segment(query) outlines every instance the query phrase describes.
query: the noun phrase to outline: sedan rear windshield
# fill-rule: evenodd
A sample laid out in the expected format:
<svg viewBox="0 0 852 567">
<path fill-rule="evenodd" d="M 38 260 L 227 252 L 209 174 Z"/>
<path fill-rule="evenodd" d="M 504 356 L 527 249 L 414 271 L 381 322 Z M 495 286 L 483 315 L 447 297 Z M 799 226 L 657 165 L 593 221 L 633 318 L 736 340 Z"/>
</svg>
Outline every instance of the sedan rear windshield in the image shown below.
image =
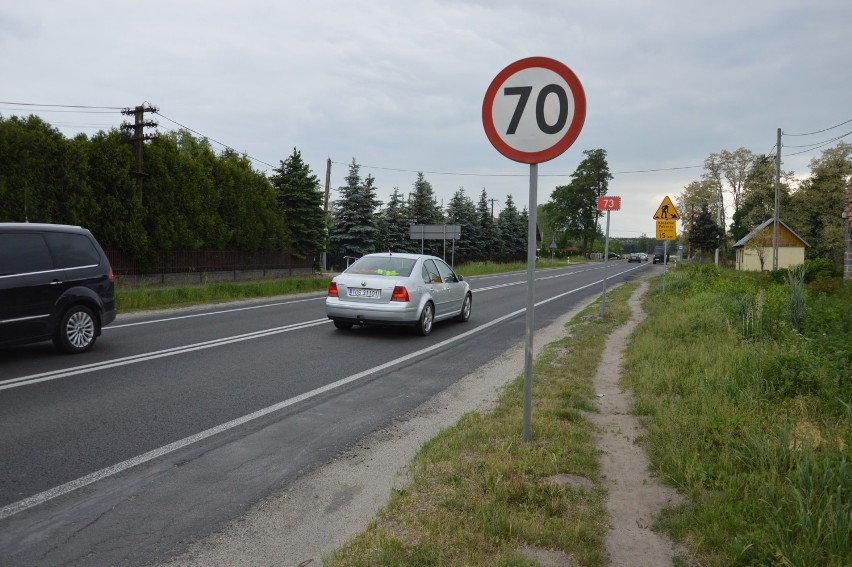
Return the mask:
<svg viewBox="0 0 852 567">
<path fill-rule="evenodd" d="M 411 273 L 417 260 L 412 259 L 388 257 L 363 257 L 351 265 L 345 272 L 349 274 L 357 274 L 408 277 Z"/>
</svg>

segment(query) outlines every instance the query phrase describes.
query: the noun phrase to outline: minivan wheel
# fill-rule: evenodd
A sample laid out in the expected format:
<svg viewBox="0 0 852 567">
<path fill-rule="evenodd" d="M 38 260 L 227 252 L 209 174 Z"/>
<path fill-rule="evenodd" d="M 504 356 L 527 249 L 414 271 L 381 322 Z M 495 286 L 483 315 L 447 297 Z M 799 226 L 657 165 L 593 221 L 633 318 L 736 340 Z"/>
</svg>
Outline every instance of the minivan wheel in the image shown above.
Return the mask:
<svg viewBox="0 0 852 567">
<path fill-rule="evenodd" d="M 431 332 L 434 320 L 434 308 L 432 302 L 427 302 L 423 309 L 416 328 L 417 333 L 422 336 L 427 336 Z"/>
<path fill-rule="evenodd" d="M 60 319 L 60 323 L 53 339 L 54 345 L 65 352 L 72 354 L 82 353 L 90 349 L 95 343 L 97 336 L 97 321 L 91 309 L 82 305 L 74 305 L 67 310 Z"/>
</svg>

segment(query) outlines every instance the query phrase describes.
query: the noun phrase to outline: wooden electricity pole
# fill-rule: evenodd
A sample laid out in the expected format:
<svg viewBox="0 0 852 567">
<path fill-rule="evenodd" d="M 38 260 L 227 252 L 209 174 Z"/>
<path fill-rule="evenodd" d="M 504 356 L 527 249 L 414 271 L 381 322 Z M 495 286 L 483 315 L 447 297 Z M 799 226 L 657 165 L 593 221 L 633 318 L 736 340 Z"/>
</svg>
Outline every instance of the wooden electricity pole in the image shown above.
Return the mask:
<svg viewBox="0 0 852 567">
<path fill-rule="evenodd" d="M 145 112 L 156 113 L 159 109 L 148 104 L 143 104 L 132 109 L 128 108 L 121 111 L 122 115 L 134 116 L 134 123 L 123 122 L 119 128 L 126 131 L 132 131 L 131 141 L 134 145 L 136 166 L 136 170 L 134 173 L 138 180 L 139 195 L 141 204 L 143 192 L 143 178 L 148 175 L 144 172 L 143 159 L 143 145 L 144 141 L 153 139 L 156 135 L 144 133 L 144 128 L 156 127 L 158 123 L 152 120 L 145 120 L 144 116 Z"/>
</svg>

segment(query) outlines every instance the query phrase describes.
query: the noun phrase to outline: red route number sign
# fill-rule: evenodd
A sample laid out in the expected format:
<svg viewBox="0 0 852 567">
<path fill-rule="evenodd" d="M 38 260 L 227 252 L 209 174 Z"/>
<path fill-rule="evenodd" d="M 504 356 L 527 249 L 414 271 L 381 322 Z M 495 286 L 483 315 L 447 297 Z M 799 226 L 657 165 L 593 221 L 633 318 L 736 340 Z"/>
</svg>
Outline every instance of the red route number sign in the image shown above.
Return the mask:
<svg viewBox="0 0 852 567">
<path fill-rule="evenodd" d="M 620 210 L 621 202 L 621 197 L 608 196 L 604 197 L 599 197 L 597 200 L 597 206 L 598 210 Z"/>
</svg>

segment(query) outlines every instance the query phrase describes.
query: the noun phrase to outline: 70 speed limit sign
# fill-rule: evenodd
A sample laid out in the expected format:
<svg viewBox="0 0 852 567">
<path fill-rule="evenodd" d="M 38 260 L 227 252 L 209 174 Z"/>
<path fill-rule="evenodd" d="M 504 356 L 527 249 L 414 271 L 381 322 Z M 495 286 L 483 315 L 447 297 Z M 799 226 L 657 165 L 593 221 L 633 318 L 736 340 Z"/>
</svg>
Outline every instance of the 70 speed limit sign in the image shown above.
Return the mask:
<svg viewBox="0 0 852 567">
<path fill-rule="evenodd" d="M 488 139 L 500 153 L 512 160 L 530 164 L 539 163 L 553 159 L 565 151 L 577 138 L 585 120 L 586 102 L 584 91 L 576 75 L 564 64 L 546 57 L 531 57 L 511 63 L 495 77 L 486 91 L 482 109 L 482 121 Z"/>
</svg>

